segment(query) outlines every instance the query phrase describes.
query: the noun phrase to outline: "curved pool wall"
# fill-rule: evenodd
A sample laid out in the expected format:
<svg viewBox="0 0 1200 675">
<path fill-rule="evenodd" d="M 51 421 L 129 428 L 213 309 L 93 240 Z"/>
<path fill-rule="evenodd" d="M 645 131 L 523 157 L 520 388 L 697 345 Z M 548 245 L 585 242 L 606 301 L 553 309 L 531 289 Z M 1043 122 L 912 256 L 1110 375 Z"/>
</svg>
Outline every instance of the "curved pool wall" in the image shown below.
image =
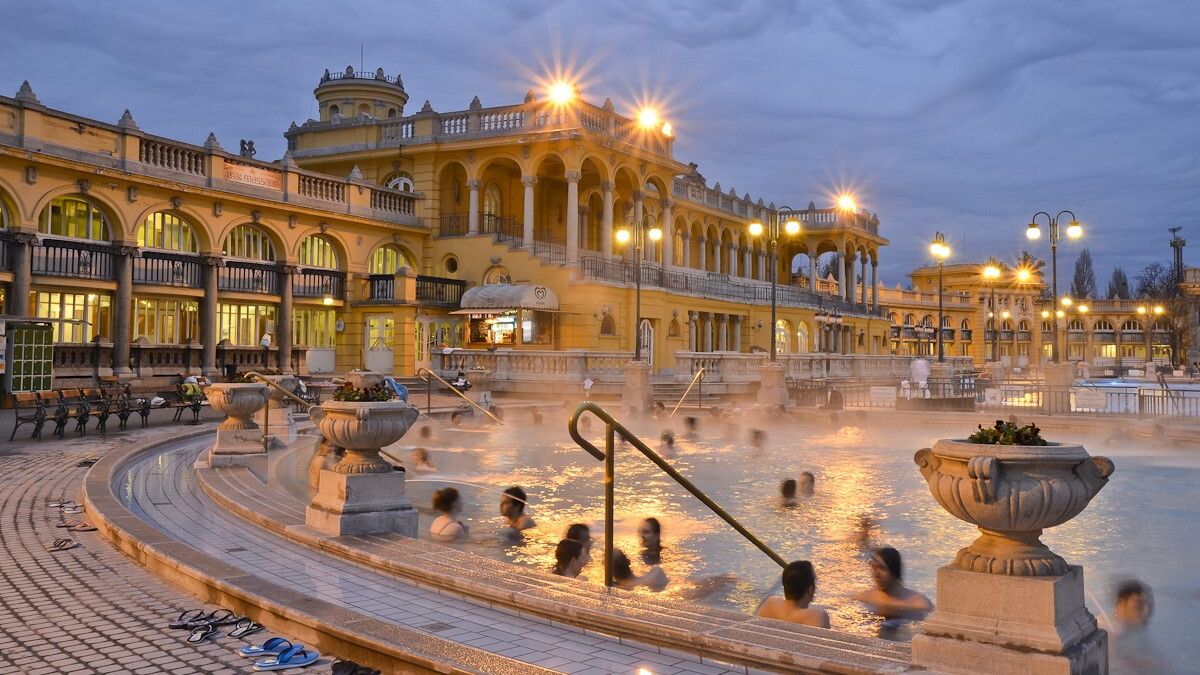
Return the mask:
<svg viewBox="0 0 1200 675">
<path fill-rule="evenodd" d="M 671 426 L 681 440 L 674 465 L 786 559 L 812 559 L 818 574 L 817 602 L 829 609 L 834 629 L 862 635 L 880 635 L 881 623 L 852 599 L 871 584 L 865 560 L 870 545 L 892 545 L 904 553 L 906 583 L 933 598 L 935 571 L 978 535 L 974 528 L 937 507 L 912 460 L 914 451 L 942 437 L 966 436 L 978 424 L 990 425 L 994 415 L 926 414 L 845 413 L 836 427 L 823 418 L 777 428 L 741 416 L 730 422 L 704 422 L 697 440 L 684 440 L 681 423 L 634 422 L 633 429 L 654 448 L 661 430 Z M 1173 662 L 1200 663 L 1200 645 L 1189 637 L 1200 608 L 1200 574 L 1179 562 L 1200 559 L 1200 539 L 1179 534 L 1191 530 L 1200 509 L 1200 453 L 1162 446 L 1138 437 L 1127 421 L 1031 416 L 1049 438 L 1083 442 L 1092 453 L 1112 457 L 1118 471 L 1080 517 L 1043 535 L 1045 543 L 1072 563 L 1084 566 L 1090 608 L 1101 620 L 1112 610 L 1115 585 L 1133 577 L 1150 584 L 1159 599 L 1151 635 Z M 589 523 L 594 538 L 603 537 L 602 466 L 557 430 L 520 421 L 485 436 L 445 434 L 429 445 L 438 473 L 409 475 L 409 494 L 421 513 L 422 538 L 433 514 L 428 506 L 433 490 L 451 484 L 463 494 L 471 537 L 455 547 L 499 560 L 546 570 L 552 563 L 552 550 L 569 523 Z M 696 601 L 721 609 L 751 613 L 764 596 L 777 591 L 778 566 L 720 521 L 636 451 L 618 448 L 615 545 L 629 553 L 636 573 L 647 567 L 638 557 L 637 527 L 641 517 L 656 516 L 663 522 L 665 545 L 661 564 L 672 582 L 659 597 Z M 499 489 L 520 484 L 530 496 L 529 511 L 539 526 L 515 538 L 498 517 Z M 816 475 L 816 495 L 787 510 L 778 505 L 778 482 L 806 470 Z M 868 546 L 859 545 L 855 535 L 864 515 L 877 525 Z M 767 428 L 767 447 L 757 452 L 748 441 L 750 428 Z M 601 581 L 602 569 L 595 561 L 584 573 L 590 580 Z M 913 627 L 881 635 L 906 641 Z M 393 455 L 406 459 L 408 446 L 393 448 Z M 589 437 L 602 446 L 598 423 Z M 1163 420 L 1146 420 L 1140 426 L 1149 429 Z"/>
</svg>

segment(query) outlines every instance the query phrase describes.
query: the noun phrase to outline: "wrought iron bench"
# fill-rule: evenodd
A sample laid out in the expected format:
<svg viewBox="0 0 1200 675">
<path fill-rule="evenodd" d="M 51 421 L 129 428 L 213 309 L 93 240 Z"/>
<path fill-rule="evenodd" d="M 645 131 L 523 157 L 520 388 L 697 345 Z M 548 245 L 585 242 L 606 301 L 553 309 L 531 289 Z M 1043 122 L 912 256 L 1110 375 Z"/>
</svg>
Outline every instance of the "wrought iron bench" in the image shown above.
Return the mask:
<svg viewBox="0 0 1200 675">
<path fill-rule="evenodd" d="M 9 441 L 14 440 L 17 429 L 24 424 L 33 424 L 35 428 L 30 438 L 40 438 L 41 431 L 45 424 L 47 417 L 46 408 L 39 398 L 37 392 L 14 392 L 12 395 L 14 407 L 15 421 Z"/>
</svg>

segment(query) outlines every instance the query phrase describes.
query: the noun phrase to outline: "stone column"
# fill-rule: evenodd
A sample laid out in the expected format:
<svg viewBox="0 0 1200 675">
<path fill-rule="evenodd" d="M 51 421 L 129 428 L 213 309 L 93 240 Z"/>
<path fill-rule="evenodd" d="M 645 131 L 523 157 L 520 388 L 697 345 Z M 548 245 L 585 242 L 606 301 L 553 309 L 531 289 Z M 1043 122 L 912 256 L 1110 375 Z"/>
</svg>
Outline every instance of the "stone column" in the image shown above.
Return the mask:
<svg viewBox="0 0 1200 675">
<path fill-rule="evenodd" d="M 743 259 L 742 263 L 743 271 L 743 276 L 747 278 L 753 278 L 753 268 L 752 261 L 753 247 L 748 245 L 743 250 Z"/>
<path fill-rule="evenodd" d="M 683 248 L 682 255 L 682 267 L 691 267 L 690 242 L 690 232 L 686 230 L 682 234 L 682 244 Z"/>
<path fill-rule="evenodd" d="M 12 293 L 8 301 L 10 315 L 22 317 L 30 315 L 31 270 L 32 248 L 37 242 L 37 235 L 30 233 L 17 233 L 12 240 L 10 251 L 10 257 L 13 269 Z"/>
<path fill-rule="evenodd" d="M 581 249 L 586 250 L 590 250 L 589 245 L 591 226 L 589 211 L 587 205 L 580 205 L 579 210 L 580 234 L 579 240 Z"/>
<path fill-rule="evenodd" d="M 615 183 L 611 181 L 606 181 L 601 184 L 603 195 L 603 206 L 601 226 L 601 252 L 606 257 L 612 257 L 613 235 L 613 203 Z"/>
<path fill-rule="evenodd" d="M 722 251 L 723 245 L 719 239 L 713 244 L 713 255 L 714 271 L 719 274 L 724 273 L 724 268 L 722 264 Z"/>
<path fill-rule="evenodd" d="M 855 280 L 854 261 L 853 256 L 848 256 L 843 259 L 844 280 L 843 293 L 842 298 L 853 303 Z"/>
<path fill-rule="evenodd" d="M 758 276 L 761 281 L 769 281 L 769 277 L 767 273 L 767 262 L 768 256 L 767 252 L 763 250 L 759 250 L 757 253 Z"/>
<path fill-rule="evenodd" d="M 200 298 L 200 340 L 202 345 L 201 364 L 201 374 L 214 379 L 219 373 L 216 363 L 216 347 L 220 339 L 217 331 L 218 317 L 218 280 L 219 268 L 223 262 L 220 257 L 209 256 L 202 258 L 202 268 L 204 295 Z"/>
<path fill-rule="evenodd" d="M 871 265 L 871 307 L 878 310 L 878 292 L 877 275 L 878 263 L 876 260 L 872 260 Z"/>
<path fill-rule="evenodd" d="M 698 313 L 693 311 L 688 311 L 688 318 L 689 342 L 689 351 L 696 352 L 698 345 L 697 337 L 698 327 Z"/>
<path fill-rule="evenodd" d="M 663 234 L 662 243 L 662 262 L 664 266 L 674 264 L 674 228 L 672 220 L 672 208 L 673 204 L 670 199 L 664 198 L 661 201 L 661 208 L 662 230 Z"/>
<path fill-rule="evenodd" d="M 712 314 L 705 311 L 702 315 L 702 343 L 704 352 L 713 352 L 712 331 Z"/>
<path fill-rule="evenodd" d="M 533 175 L 522 176 L 521 181 L 524 187 L 523 222 L 523 239 L 522 246 L 526 248 L 532 248 L 534 240 L 535 210 L 535 196 L 534 187 L 538 182 L 537 176 Z"/>
<path fill-rule="evenodd" d="M 280 373 L 292 374 L 292 361 L 293 341 L 291 317 L 293 312 L 293 276 L 297 270 L 296 266 L 286 265 L 280 269 L 280 301 L 275 330 L 275 334 L 280 363 Z"/>
<path fill-rule="evenodd" d="M 860 303 L 865 306 L 867 302 L 867 270 L 868 258 L 866 253 L 865 252 L 861 254 L 860 263 L 861 261 L 861 278 L 862 278 L 860 290 Z"/>
<path fill-rule="evenodd" d="M 707 271 L 707 238 L 705 235 L 701 235 L 699 239 L 698 254 L 699 252 L 698 269 L 703 271 Z"/>
<path fill-rule="evenodd" d="M 742 348 L 742 321 L 743 317 L 739 315 L 735 315 L 731 318 L 733 323 L 732 330 L 732 351 L 737 352 L 741 352 Z"/>
<path fill-rule="evenodd" d="M 817 256 L 813 253 L 809 253 L 809 288 L 811 292 L 816 292 L 817 288 L 816 284 L 817 272 Z"/>
<path fill-rule="evenodd" d="M 118 377 L 130 377 L 134 374 L 130 367 L 131 329 L 130 315 L 132 310 L 132 260 L 136 253 L 136 248 L 127 246 L 114 247 L 114 263 L 117 285 L 113 309 L 113 373 Z"/>
<path fill-rule="evenodd" d="M 569 263 L 578 260 L 579 229 L 578 185 L 582 175 L 580 171 L 567 171 L 564 176 L 567 182 L 567 198 L 566 209 L 567 213 L 566 258 Z"/>
<path fill-rule="evenodd" d="M 739 258 L 736 243 L 730 242 L 730 243 L 727 249 L 727 256 L 729 272 L 730 277 L 738 275 L 738 259 Z"/>
<path fill-rule="evenodd" d="M 717 333 L 718 339 L 718 351 L 728 351 L 728 314 L 720 314 L 718 317 Z"/>
<path fill-rule="evenodd" d="M 479 233 L 479 190 L 482 182 L 478 179 L 470 179 L 467 182 L 469 192 L 468 234 L 474 235 Z"/>
</svg>

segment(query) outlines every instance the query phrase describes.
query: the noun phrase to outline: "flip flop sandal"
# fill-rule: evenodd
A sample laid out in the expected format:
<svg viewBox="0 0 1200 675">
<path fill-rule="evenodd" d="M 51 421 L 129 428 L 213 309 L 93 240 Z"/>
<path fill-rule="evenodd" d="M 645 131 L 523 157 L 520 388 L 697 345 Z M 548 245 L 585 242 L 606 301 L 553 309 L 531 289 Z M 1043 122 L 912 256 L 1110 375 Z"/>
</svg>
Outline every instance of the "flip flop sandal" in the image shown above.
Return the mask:
<svg viewBox="0 0 1200 675">
<path fill-rule="evenodd" d="M 62 528 L 69 528 L 87 524 L 83 521 L 79 520 L 67 520 L 55 524 L 55 527 Z"/>
<path fill-rule="evenodd" d="M 188 624 L 204 616 L 206 612 L 202 609 L 194 609 L 192 610 L 185 610 L 180 613 L 177 619 L 168 624 L 168 628 L 173 629 L 183 629 L 188 628 Z"/>
<path fill-rule="evenodd" d="M 83 509 L 77 506 L 74 507 L 64 508 L 61 511 L 62 514 L 69 515 L 75 515 L 83 513 Z"/>
<path fill-rule="evenodd" d="M 206 622 L 216 627 L 234 625 L 247 617 L 237 615 L 230 610 L 222 608 L 213 613 Z"/>
<path fill-rule="evenodd" d="M 48 503 L 48 508 L 63 508 L 76 507 L 77 505 L 74 501 L 70 500 L 60 500 Z"/>
<path fill-rule="evenodd" d="M 332 665 L 332 675 L 380 675 L 380 671 L 376 669 L 370 668 L 349 660 L 337 660 Z"/>
<path fill-rule="evenodd" d="M 188 643 L 197 644 L 203 642 L 217 634 L 216 627 L 212 624 L 205 624 L 194 628 L 186 640 Z"/>
<path fill-rule="evenodd" d="M 303 645 L 294 645 L 289 649 L 273 657 L 268 657 L 256 661 L 253 667 L 253 671 L 268 671 L 295 668 L 301 668 L 312 664 L 319 658 L 319 654 L 314 651 L 306 650 Z"/>
<path fill-rule="evenodd" d="M 238 638 L 242 638 L 264 630 L 262 625 L 247 618 L 242 618 L 236 623 L 235 628 L 228 633 L 227 637 Z"/>
<path fill-rule="evenodd" d="M 293 647 L 292 643 L 284 638 L 280 637 L 273 637 L 266 640 L 262 645 L 258 646 L 253 645 L 241 648 L 238 653 L 242 656 L 252 658 L 278 654 Z"/>
<path fill-rule="evenodd" d="M 59 538 L 54 540 L 54 542 L 46 547 L 48 552 L 56 552 L 69 550 L 78 546 L 78 543 L 71 539 L 67 538 Z"/>
<path fill-rule="evenodd" d="M 96 464 L 98 460 L 96 459 L 85 459 L 76 463 L 76 466 L 82 468 L 86 467 L 90 467 Z"/>
<path fill-rule="evenodd" d="M 79 523 L 81 524 L 74 525 L 67 528 L 68 532 L 88 532 L 97 531 L 97 528 L 87 523 Z"/>
</svg>

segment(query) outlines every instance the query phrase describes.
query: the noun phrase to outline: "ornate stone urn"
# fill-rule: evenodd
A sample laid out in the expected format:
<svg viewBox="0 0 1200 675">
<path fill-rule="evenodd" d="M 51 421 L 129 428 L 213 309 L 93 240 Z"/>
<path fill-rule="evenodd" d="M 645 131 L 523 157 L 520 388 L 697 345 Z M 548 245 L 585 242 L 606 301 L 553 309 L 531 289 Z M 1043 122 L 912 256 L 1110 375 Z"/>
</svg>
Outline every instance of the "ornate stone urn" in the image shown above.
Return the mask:
<svg viewBox="0 0 1200 675">
<path fill-rule="evenodd" d="M 399 440 L 419 417 L 418 409 L 402 402 L 363 402 L 329 401 L 320 406 L 317 422 L 328 447 L 342 447 L 345 451 L 343 458 L 330 469 L 320 470 L 316 494 L 306 511 L 306 525 L 333 536 L 382 533 L 396 533 L 416 537 L 418 516 L 406 495 L 403 472 L 397 472 L 379 456 L 380 449 Z"/>
<path fill-rule="evenodd" d="M 977 444 L 961 440 L 939 440 L 933 447 L 919 450 L 913 458 L 937 502 L 951 514 L 978 527 L 982 534 L 937 573 L 936 611 L 926 619 L 912 643 L 913 664 L 938 672 L 1005 673 L 1107 673 L 1107 636 L 1084 605 L 1083 570 L 1050 551 L 1039 539 L 1043 530 L 1067 522 L 1082 511 L 1115 471 L 1111 459 L 1090 456 L 1082 446 L 1069 444 L 1038 446 Z"/>
<path fill-rule="evenodd" d="M 295 441 L 296 425 L 291 416 L 292 401 L 286 397 L 282 391 L 269 386 L 267 390 L 268 398 L 267 405 L 255 414 L 255 421 L 262 426 L 266 426 L 271 438 L 272 445 L 282 446 Z M 293 375 L 264 375 L 265 379 L 291 393 L 297 385 L 297 378 Z"/>
<path fill-rule="evenodd" d="M 941 506 L 953 515 L 980 528 L 981 536 L 957 554 L 954 564 L 965 570 L 1023 576 L 1062 575 L 1068 570 L 1066 561 L 1048 549 L 1039 538 L 1044 529 L 1062 524 L 1077 516 L 1103 487 L 1114 470 L 1114 462 L 1104 457 L 1091 457 L 1081 445 L 1054 444 L 1045 446 L 983 445 L 960 440 L 939 440 L 932 449 L 918 450 L 914 459 L 932 494 Z"/>
<path fill-rule="evenodd" d="M 209 454 L 209 465 L 214 467 L 227 466 L 241 466 L 249 468 L 264 477 L 266 469 L 266 451 L 258 424 L 251 418 L 267 404 L 267 386 L 260 383 L 222 383 L 208 386 L 205 391 L 207 399 L 214 409 L 224 414 L 226 418 L 217 429 L 215 443 Z"/>
</svg>

